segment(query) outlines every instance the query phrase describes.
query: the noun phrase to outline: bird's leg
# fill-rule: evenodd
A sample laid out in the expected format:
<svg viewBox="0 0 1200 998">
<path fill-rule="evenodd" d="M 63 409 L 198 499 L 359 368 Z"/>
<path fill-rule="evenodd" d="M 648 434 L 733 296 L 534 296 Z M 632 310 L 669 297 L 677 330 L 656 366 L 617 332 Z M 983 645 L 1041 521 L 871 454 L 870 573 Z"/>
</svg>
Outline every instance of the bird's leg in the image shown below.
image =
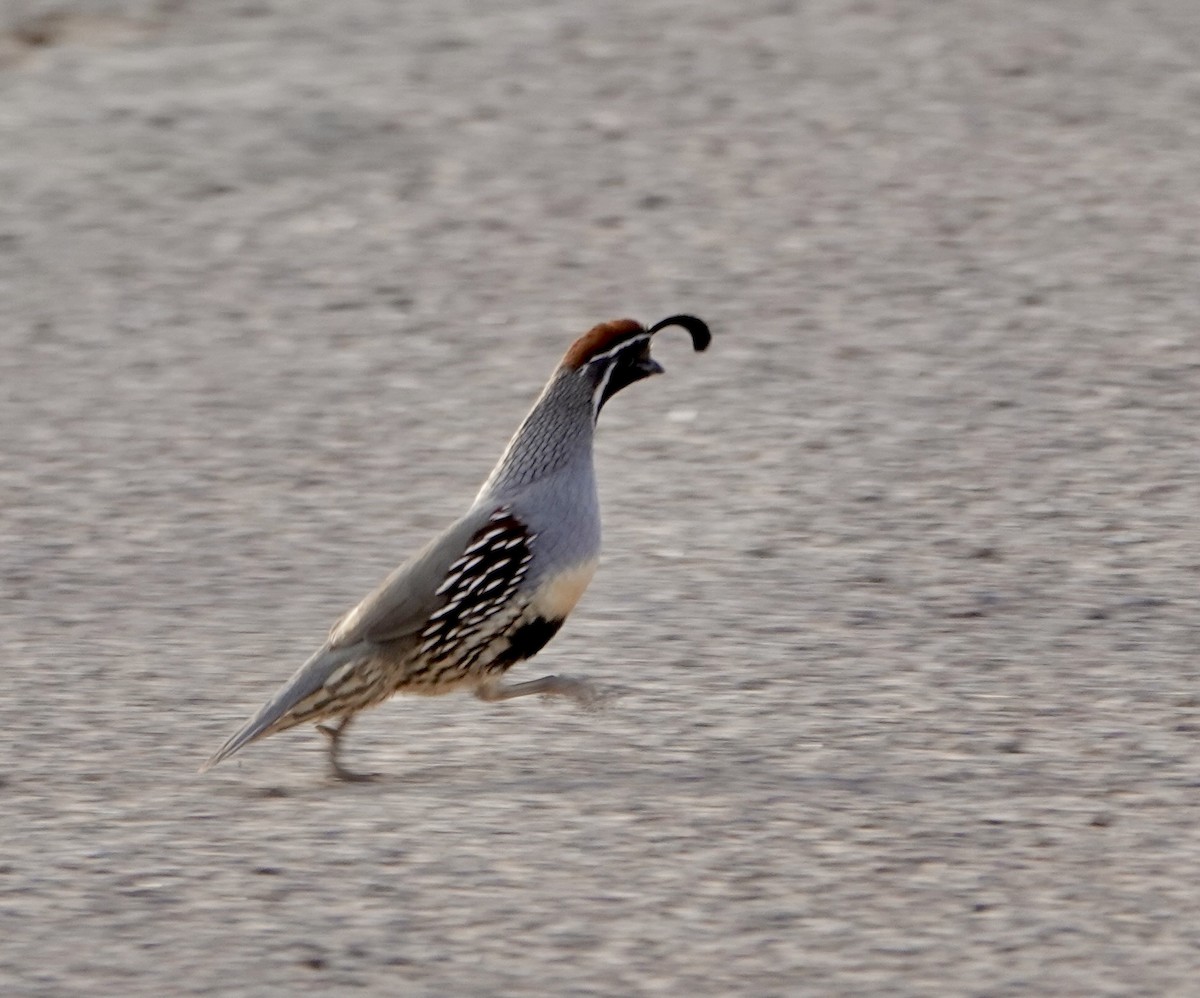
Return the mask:
<svg viewBox="0 0 1200 998">
<path fill-rule="evenodd" d="M 601 694 L 589 681 L 562 676 L 551 675 L 534 680 L 512 684 L 504 684 L 498 679 L 485 680 L 475 688 L 475 696 L 486 702 L 498 702 L 530 695 L 545 695 L 569 697 L 582 707 L 595 707 L 603 698 Z"/>
<path fill-rule="evenodd" d="M 339 759 L 340 751 L 340 742 L 355 715 L 354 713 L 343 714 L 338 724 L 317 724 L 317 730 L 329 739 L 330 751 L 329 758 L 332 775 L 337 779 L 348 782 L 366 782 L 374 779 L 379 775 L 375 773 L 357 773 L 342 766 Z"/>
</svg>

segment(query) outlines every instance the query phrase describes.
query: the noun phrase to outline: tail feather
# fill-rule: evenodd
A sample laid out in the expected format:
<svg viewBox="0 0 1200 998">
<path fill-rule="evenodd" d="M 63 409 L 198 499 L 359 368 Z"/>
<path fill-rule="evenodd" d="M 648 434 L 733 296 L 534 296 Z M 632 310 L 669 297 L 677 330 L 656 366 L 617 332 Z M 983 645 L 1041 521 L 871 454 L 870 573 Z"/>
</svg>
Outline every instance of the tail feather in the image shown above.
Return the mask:
<svg viewBox="0 0 1200 998">
<path fill-rule="evenodd" d="M 235 753 L 248 744 L 274 731 L 281 730 L 281 722 L 288 720 L 288 715 L 307 698 L 321 689 L 333 673 L 344 664 L 361 654 L 361 646 L 332 649 L 326 646 L 314 654 L 245 725 L 229 738 L 198 770 L 203 773 Z M 293 723 L 298 723 L 305 718 L 296 718 Z"/>
</svg>

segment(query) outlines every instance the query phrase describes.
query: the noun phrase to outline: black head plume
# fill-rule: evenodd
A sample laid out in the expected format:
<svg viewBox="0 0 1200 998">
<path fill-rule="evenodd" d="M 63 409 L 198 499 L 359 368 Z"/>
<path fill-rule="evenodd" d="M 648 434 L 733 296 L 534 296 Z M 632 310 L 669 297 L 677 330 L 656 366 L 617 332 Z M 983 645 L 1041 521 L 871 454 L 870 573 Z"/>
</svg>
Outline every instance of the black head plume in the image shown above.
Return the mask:
<svg viewBox="0 0 1200 998">
<path fill-rule="evenodd" d="M 674 326 L 680 326 L 690 334 L 695 352 L 701 352 L 707 349 L 711 341 L 711 333 L 706 323 L 697 317 L 685 314 L 677 314 L 664 319 L 657 323 L 647 331 L 653 334 L 667 327 Z"/>
</svg>

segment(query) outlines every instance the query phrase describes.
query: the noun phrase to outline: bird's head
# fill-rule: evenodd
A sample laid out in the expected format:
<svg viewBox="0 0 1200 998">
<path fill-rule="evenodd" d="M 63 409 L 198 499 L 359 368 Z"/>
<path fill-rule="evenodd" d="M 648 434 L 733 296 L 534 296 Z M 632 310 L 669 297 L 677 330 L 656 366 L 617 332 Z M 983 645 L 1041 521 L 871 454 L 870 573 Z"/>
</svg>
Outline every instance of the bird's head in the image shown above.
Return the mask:
<svg viewBox="0 0 1200 998">
<path fill-rule="evenodd" d="M 664 319 L 648 329 L 632 319 L 620 319 L 597 325 L 575 342 L 565 355 L 561 366 L 588 381 L 592 392 L 594 414 L 598 414 L 605 402 L 620 390 L 651 375 L 663 373 L 663 367 L 651 357 L 650 346 L 653 335 L 665 327 L 680 326 L 691 335 L 694 349 L 698 352 L 706 349 L 711 341 L 711 333 L 703 321 L 691 315 L 675 315 Z"/>
</svg>

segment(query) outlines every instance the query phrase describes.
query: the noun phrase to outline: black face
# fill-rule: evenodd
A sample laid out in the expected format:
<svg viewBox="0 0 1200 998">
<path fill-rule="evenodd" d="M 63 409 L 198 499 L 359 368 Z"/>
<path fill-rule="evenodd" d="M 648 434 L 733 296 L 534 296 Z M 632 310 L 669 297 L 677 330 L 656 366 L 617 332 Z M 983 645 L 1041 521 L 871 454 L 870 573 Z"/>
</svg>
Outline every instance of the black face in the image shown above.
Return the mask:
<svg viewBox="0 0 1200 998">
<path fill-rule="evenodd" d="M 662 367 L 650 356 L 649 343 L 646 339 L 632 342 L 627 349 L 623 350 L 608 361 L 608 367 L 599 371 L 597 389 L 600 393 L 596 406 L 597 415 L 609 398 L 624 388 L 636 382 L 663 371 Z"/>
</svg>

